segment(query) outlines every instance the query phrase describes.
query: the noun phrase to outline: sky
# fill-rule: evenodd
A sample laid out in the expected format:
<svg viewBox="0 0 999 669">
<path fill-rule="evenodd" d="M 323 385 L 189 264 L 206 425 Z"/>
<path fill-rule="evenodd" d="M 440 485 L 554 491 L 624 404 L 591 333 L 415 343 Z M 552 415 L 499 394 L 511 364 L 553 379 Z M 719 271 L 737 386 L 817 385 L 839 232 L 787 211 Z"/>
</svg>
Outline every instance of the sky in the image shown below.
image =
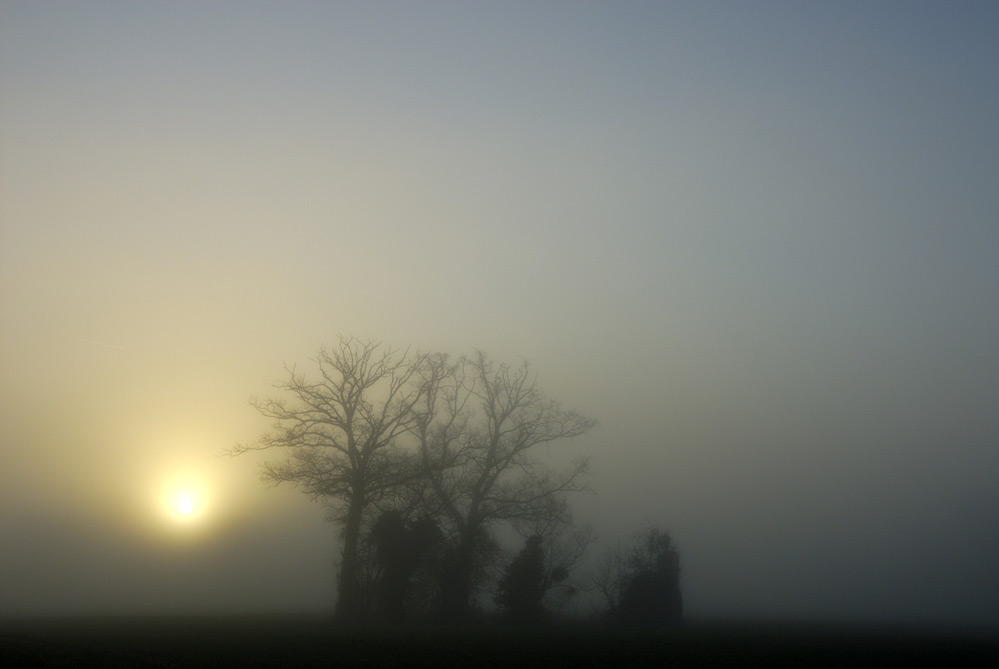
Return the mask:
<svg viewBox="0 0 999 669">
<path fill-rule="evenodd" d="M 456 355 L 482 349 L 501 361 L 530 360 L 547 395 L 599 421 L 597 430 L 551 448 L 552 465 L 589 454 L 594 492 L 574 499 L 577 518 L 596 528 L 595 557 L 652 523 L 669 529 L 680 547 L 685 610 L 690 617 L 831 619 L 999 625 L 999 40 L 999 7 L 991 2 L 90 2 L 3 1 L 0 13 L 0 616 L 118 612 L 331 610 L 337 537 L 321 505 L 292 489 L 265 487 L 258 478 L 259 457 L 221 455 L 236 443 L 251 443 L 268 425 L 248 404 L 341 333 Z M 175 498 L 184 490 L 196 500 L 194 513 L 178 515 Z"/>
</svg>

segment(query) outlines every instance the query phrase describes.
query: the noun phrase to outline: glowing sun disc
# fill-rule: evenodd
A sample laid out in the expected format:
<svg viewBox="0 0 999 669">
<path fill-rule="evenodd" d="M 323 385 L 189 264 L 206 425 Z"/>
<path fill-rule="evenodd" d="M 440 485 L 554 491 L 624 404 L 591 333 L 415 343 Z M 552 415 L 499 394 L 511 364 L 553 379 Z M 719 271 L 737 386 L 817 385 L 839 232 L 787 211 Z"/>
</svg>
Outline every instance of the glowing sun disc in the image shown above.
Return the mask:
<svg viewBox="0 0 999 669">
<path fill-rule="evenodd" d="M 188 496 L 182 496 L 177 501 L 177 511 L 183 515 L 190 515 L 194 510 L 194 501 Z"/>
</svg>

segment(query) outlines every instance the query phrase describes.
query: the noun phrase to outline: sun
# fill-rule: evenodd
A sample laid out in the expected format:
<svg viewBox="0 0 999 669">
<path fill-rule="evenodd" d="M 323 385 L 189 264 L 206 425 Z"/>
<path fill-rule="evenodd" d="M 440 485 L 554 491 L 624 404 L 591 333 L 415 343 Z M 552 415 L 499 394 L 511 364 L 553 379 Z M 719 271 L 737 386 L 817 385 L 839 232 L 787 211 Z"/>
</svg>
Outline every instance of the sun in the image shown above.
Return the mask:
<svg viewBox="0 0 999 669">
<path fill-rule="evenodd" d="M 173 489 L 170 494 L 167 504 L 171 514 L 177 519 L 186 521 L 195 519 L 202 514 L 203 508 L 201 496 L 197 490 L 189 486 L 184 486 Z"/>
<path fill-rule="evenodd" d="M 145 486 L 135 488 L 148 496 L 147 517 L 156 524 L 149 527 L 164 532 L 163 536 L 185 541 L 204 537 L 218 527 L 221 497 L 218 485 L 223 478 L 219 476 L 214 460 L 209 460 L 200 453 L 208 448 L 195 437 L 164 439 L 151 438 L 150 451 L 160 453 L 149 461 L 146 470 Z"/>
<path fill-rule="evenodd" d="M 190 493 L 183 492 L 178 495 L 176 502 L 176 510 L 183 516 L 187 516 L 191 514 L 195 511 L 195 501 Z"/>
<path fill-rule="evenodd" d="M 160 487 L 157 503 L 162 517 L 169 522 L 183 526 L 202 525 L 210 516 L 213 505 L 207 480 L 202 476 L 197 476 L 190 473 L 185 473 L 181 475 L 165 477 Z"/>
</svg>

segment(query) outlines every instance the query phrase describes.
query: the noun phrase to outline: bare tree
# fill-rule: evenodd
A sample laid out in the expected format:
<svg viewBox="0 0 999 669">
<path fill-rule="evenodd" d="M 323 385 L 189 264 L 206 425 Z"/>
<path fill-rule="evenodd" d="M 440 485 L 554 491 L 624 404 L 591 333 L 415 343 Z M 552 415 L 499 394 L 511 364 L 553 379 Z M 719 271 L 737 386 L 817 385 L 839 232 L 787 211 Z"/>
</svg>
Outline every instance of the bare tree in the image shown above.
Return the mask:
<svg viewBox="0 0 999 669">
<path fill-rule="evenodd" d="M 432 357 L 424 354 L 412 356 L 407 351 L 399 352 L 375 343 L 342 336 L 335 346 L 321 349 L 314 361 L 318 369 L 318 378 L 312 379 L 294 369 L 285 367 L 289 378 L 274 385 L 286 396 L 272 399 L 251 399 L 251 404 L 262 414 L 275 420 L 272 430 L 263 434 L 255 445 L 238 445 L 231 453 L 278 448 L 290 451 L 286 460 L 265 463 L 262 477 L 273 484 L 290 483 L 315 499 L 322 498 L 331 504 L 334 519 L 342 525 L 343 543 L 336 614 L 339 619 L 351 620 L 362 614 L 363 604 L 358 571 L 359 536 L 366 507 L 394 493 L 407 477 L 413 477 L 412 461 L 400 456 L 399 441 L 418 426 L 421 414 L 416 410 L 428 395 L 427 369 Z"/>
<path fill-rule="evenodd" d="M 495 524 L 535 522 L 562 511 L 559 501 L 564 493 L 583 489 L 588 462 L 579 459 L 570 470 L 556 475 L 538 458 L 537 446 L 581 435 L 594 426 L 596 422 L 545 398 L 536 385 L 536 376 L 526 362 L 516 369 L 493 363 L 485 353 L 480 352 L 450 369 L 447 382 L 438 386 L 440 393 L 432 415 L 424 414 L 426 427 L 419 432 L 422 463 L 426 474 L 427 500 L 449 527 L 452 551 L 441 589 L 441 613 L 446 619 L 461 620 L 470 609 L 477 574 L 495 545 L 490 533 Z"/>
<path fill-rule="evenodd" d="M 624 553 L 620 543 L 615 550 L 606 551 L 596 566 L 592 578 L 593 587 L 600 593 L 604 600 L 607 616 L 612 620 L 617 620 L 619 616 L 619 604 L 626 571 Z"/>
</svg>

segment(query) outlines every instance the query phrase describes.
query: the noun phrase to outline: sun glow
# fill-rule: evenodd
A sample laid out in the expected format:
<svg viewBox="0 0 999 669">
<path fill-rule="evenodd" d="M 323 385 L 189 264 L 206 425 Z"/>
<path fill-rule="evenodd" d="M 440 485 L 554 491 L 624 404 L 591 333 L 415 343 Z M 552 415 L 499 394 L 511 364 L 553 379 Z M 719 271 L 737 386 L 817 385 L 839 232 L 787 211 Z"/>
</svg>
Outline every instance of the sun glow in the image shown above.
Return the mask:
<svg viewBox="0 0 999 669">
<path fill-rule="evenodd" d="M 201 525 L 208 518 L 211 507 L 211 498 L 207 482 L 203 477 L 186 473 L 179 475 L 167 477 L 161 485 L 159 497 L 159 505 L 162 515 L 168 520 L 186 525 L 196 522 Z"/>
<path fill-rule="evenodd" d="M 182 492 L 178 496 L 176 503 L 176 508 L 179 513 L 183 515 L 189 515 L 195 511 L 195 501 L 192 495 L 186 492 Z"/>
</svg>

